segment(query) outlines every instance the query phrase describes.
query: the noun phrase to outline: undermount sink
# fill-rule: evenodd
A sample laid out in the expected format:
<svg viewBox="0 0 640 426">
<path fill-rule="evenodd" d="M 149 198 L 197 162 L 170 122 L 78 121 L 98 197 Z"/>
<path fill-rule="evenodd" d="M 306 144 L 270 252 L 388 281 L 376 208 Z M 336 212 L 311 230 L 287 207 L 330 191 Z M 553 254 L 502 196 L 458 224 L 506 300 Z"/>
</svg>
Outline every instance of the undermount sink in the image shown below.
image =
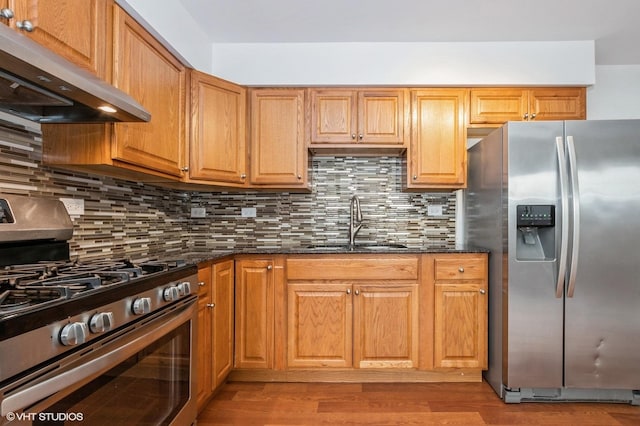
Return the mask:
<svg viewBox="0 0 640 426">
<path fill-rule="evenodd" d="M 384 244 L 357 244 L 353 246 L 346 245 L 312 245 L 305 247 L 308 249 L 328 251 L 357 251 L 361 250 L 382 251 L 404 249 L 408 248 L 405 245 L 393 243 L 386 243 Z"/>
</svg>

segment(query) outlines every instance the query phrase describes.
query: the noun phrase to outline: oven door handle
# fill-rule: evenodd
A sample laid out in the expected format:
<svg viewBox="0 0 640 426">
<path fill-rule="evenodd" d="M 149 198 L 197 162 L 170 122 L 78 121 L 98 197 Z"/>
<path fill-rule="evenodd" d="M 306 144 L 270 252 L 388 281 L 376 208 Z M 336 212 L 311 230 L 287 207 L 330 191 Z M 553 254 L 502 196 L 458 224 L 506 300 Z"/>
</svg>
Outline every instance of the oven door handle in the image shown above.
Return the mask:
<svg viewBox="0 0 640 426">
<path fill-rule="evenodd" d="M 128 341 L 114 349 L 102 354 L 97 350 L 95 357 L 80 365 L 43 381 L 12 393 L 5 396 L 1 403 L 0 414 L 4 418 L 9 412 L 19 412 L 41 400 L 72 386 L 79 388 L 145 348 L 149 343 L 158 339 L 192 319 L 195 303 L 189 303 L 177 316 L 165 321 L 166 314 L 160 316 L 133 332 L 132 340 Z M 101 349 L 107 350 L 112 345 L 108 344 Z M 115 338 L 114 342 L 120 340 Z"/>
</svg>

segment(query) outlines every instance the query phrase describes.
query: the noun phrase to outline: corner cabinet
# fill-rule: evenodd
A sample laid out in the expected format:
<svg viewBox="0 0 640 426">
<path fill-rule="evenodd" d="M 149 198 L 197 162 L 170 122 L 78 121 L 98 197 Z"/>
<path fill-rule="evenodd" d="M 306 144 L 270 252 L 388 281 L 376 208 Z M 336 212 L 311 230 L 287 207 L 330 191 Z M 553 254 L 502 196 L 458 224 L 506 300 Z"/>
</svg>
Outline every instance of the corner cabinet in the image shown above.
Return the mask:
<svg viewBox="0 0 640 426">
<path fill-rule="evenodd" d="M 483 254 L 458 254 L 456 255 L 434 255 L 429 257 L 429 267 L 434 286 L 434 334 L 433 357 L 435 368 L 464 368 L 487 369 L 487 319 L 488 309 L 487 256 Z"/>
<path fill-rule="evenodd" d="M 309 186 L 308 173 L 308 154 L 305 141 L 305 128 L 304 124 L 305 110 L 305 89 L 250 89 L 250 186 L 254 188 L 295 189 L 307 190 Z"/>
<path fill-rule="evenodd" d="M 186 129 L 186 69 L 172 54 L 121 8 L 113 6 L 113 75 L 110 83 L 132 96 L 151 113 L 151 121 L 147 123 L 125 123 L 54 125 L 43 125 L 43 158 L 45 163 L 136 180 L 152 182 L 183 179 L 186 169 L 185 145 Z"/>
<path fill-rule="evenodd" d="M 0 21 L 21 32 L 38 43 L 97 76 L 104 79 L 108 73 L 106 59 L 108 53 L 111 16 L 111 0 L 69 0 L 62 2 L 58 0 L 7 0 L 0 2 L 0 6 L 10 8 L 13 12 L 13 18 Z"/>
<path fill-rule="evenodd" d="M 466 149 L 465 107 L 468 91 L 464 89 L 446 89 L 431 89 L 411 90 L 411 138 L 407 154 L 407 161 L 405 185 L 407 190 L 446 189 L 457 189 L 466 187 L 467 162 Z"/>
<path fill-rule="evenodd" d="M 234 260 L 226 260 L 198 266 L 198 322 L 196 346 L 197 378 L 197 396 L 198 410 L 203 408 L 208 399 L 219 386 L 224 383 L 233 366 L 234 316 Z"/>
<path fill-rule="evenodd" d="M 586 118 L 586 89 L 581 87 L 573 88 L 479 88 L 470 90 L 469 123 L 471 127 L 497 127 L 508 121 L 575 120 L 582 120 Z"/>
<path fill-rule="evenodd" d="M 195 70 L 190 70 L 191 99 L 191 115 L 189 180 L 200 183 L 242 186 L 247 182 L 246 127 L 246 91 L 243 87 Z"/>
</svg>

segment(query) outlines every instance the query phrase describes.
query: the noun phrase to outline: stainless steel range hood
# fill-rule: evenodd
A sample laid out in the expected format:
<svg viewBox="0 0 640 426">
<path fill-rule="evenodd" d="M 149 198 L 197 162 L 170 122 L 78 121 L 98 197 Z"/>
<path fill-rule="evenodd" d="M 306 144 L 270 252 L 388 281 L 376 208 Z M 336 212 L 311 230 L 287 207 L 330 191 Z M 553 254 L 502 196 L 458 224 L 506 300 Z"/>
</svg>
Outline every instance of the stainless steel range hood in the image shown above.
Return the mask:
<svg viewBox="0 0 640 426">
<path fill-rule="evenodd" d="M 89 123 L 123 121 L 149 121 L 151 117 L 150 113 L 128 95 L 105 82 L 19 33 L 0 23 L 0 110 L 40 123 Z M 111 107 L 116 112 L 103 112 L 104 107 Z"/>
</svg>

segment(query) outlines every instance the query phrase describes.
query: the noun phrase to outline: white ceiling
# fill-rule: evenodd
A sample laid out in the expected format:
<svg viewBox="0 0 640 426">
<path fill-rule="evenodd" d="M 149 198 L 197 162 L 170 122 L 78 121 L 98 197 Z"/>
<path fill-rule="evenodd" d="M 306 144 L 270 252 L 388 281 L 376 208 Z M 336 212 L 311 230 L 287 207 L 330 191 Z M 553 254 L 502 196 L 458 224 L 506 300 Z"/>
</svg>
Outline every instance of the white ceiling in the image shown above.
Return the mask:
<svg viewBox="0 0 640 426">
<path fill-rule="evenodd" d="M 640 64 L 640 0 L 179 0 L 211 39 L 211 43 L 234 43 L 343 42 L 453 42 L 486 41 L 562 41 L 595 40 L 596 64 L 605 65 Z"/>
</svg>

